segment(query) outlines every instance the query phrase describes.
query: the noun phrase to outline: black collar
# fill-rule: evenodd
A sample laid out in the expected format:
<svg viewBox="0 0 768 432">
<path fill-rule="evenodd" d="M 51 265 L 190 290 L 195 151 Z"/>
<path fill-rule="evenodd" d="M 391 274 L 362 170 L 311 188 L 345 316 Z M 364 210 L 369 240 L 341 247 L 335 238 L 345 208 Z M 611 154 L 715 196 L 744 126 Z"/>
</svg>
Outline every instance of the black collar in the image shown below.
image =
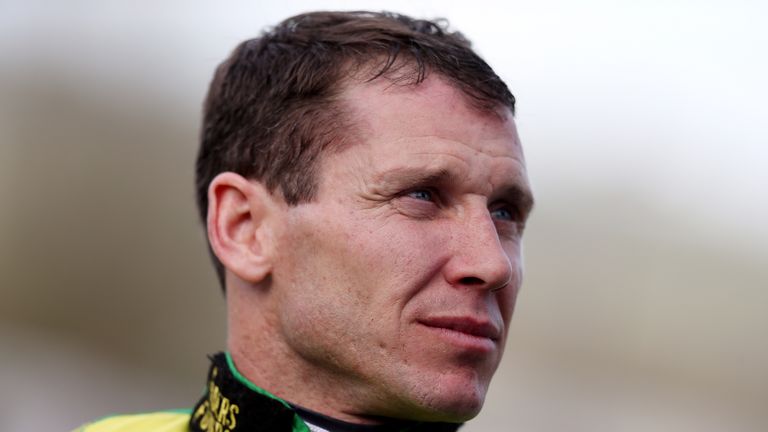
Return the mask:
<svg viewBox="0 0 768 432">
<path fill-rule="evenodd" d="M 294 424 L 297 420 L 301 422 L 291 407 L 283 401 L 258 388 L 249 388 L 250 382 L 238 380 L 235 376 L 236 369 L 230 366 L 230 358 L 222 352 L 210 357 L 211 365 L 208 375 L 207 390 L 192 412 L 189 426 L 191 432 L 207 432 L 264 431 L 287 432 L 303 430 L 294 428 Z"/>
</svg>

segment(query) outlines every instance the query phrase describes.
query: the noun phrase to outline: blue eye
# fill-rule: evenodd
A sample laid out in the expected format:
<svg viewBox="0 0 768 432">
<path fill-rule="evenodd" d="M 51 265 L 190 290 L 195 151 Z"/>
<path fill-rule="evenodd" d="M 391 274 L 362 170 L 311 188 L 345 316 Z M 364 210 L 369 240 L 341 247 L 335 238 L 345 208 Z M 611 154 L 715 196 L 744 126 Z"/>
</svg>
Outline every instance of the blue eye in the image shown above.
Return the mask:
<svg viewBox="0 0 768 432">
<path fill-rule="evenodd" d="M 500 208 L 491 211 L 491 216 L 496 219 L 505 220 L 509 221 L 513 220 L 513 214 L 508 209 L 504 208 Z"/>
<path fill-rule="evenodd" d="M 407 194 L 410 197 L 418 200 L 427 201 L 433 201 L 433 194 L 431 191 L 423 189 L 419 189 L 421 190 L 416 190 L 412 191 Z"/>
</svg>

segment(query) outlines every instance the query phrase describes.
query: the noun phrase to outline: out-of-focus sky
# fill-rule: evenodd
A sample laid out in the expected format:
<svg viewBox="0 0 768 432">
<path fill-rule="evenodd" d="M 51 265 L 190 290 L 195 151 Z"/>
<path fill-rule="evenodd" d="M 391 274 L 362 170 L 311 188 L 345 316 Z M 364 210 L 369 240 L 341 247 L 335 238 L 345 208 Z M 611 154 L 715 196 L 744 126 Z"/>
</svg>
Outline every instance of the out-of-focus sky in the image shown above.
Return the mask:
<svg viewBox="0 0 768 432">
<path fill-rule="evenodd" d="M 203 382 L 205 354 L 223 348 L 224 310 L 195 217 L 191 180 L 200 105 L 213 69 L 238 42 L 293 14 L 314 9 L 387 9 L 427 18 L 444 17 L 474 42 L 476 48 L 506 81 L 519 101 L 517 119 L 538 201 L 526 240 L 527 274 L 504 361 L 481 416 L 466 427 L 466 431 L 768 431 L 768 228 L 768 127 L 768 28 L 768 3 L 757 1 L 540 1 L 536 2 L 302 1 L 262 2 L 36 1 L 0 2 L 0 210 L 0 379 L 7 390 L 0 397 L 0 429 L 14 431 L 67 430 L 88 419 L 110 413 L 192 405 Z"/>
</svg>

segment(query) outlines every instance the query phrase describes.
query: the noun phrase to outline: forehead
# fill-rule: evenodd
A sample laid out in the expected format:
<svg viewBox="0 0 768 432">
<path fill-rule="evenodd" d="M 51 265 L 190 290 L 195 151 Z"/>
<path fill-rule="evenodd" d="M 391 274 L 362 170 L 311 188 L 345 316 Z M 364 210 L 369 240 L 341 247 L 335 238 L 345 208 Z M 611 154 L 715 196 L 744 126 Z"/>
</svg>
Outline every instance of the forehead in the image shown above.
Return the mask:
<svg viewBox="0 0 768 432">
<path fill-rule="evenodd" d="M 341 97 L 354 129 L 353 147 L 364 147 L 352 152 L 362 159 L 363 167 L 375 181 L 376 176 L 399 171 L 412 175 L 415 170 L 447 173 L 464 181 L 481 180 L 493 187 L 503 183 L 523 183 L 527 188 L 527 179 L 521 145 L 510 109 L 501 107 L 494 112 L 482 111 L 469 103 L 466 95 L 434 74 L 418 85 L 399 85 L 385 79 L 349 84 Z"/>
<path fill-rule="evenodd" d="M 500 106 L 495 109 L 482 110 L 470 103 L 470 98 L 437 74 L 433 74 L 419 84 L 401 84 L 386 78 L 381 78 L 368 82 L 352 81 L 344 87 L 341 98 L 357 129 L 362 132 L 374 132 L 379 135 L 384 134 L 388 138 L 396 138 L 402 133 L 413 134 L 454 136 L 468 142 L 480 144 L 498 133 L 500 128 L 506 128 L 515 137 L 514 143 L 520 146 L 511 112 L 508 108 Z M 464 120 L 458 123 L 454 120 Z"/>
</svg>

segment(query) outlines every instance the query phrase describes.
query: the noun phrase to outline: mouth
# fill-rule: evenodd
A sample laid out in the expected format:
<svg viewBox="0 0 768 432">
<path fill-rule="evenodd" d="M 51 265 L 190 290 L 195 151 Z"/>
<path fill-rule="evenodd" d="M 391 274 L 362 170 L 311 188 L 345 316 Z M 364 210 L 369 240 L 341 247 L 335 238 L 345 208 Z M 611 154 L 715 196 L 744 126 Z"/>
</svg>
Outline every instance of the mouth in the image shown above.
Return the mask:
<svg viewBox="0 0 768 432">
<path fill-rule="evenodd" d="M 495 349 L 502 333 L 499 327 L 486 320 L 483 320 L 472 317 L 431 317 L 417 322 L 439 336 L 451 343 L 467 350 L 487 352 Z"/>
</svg>

